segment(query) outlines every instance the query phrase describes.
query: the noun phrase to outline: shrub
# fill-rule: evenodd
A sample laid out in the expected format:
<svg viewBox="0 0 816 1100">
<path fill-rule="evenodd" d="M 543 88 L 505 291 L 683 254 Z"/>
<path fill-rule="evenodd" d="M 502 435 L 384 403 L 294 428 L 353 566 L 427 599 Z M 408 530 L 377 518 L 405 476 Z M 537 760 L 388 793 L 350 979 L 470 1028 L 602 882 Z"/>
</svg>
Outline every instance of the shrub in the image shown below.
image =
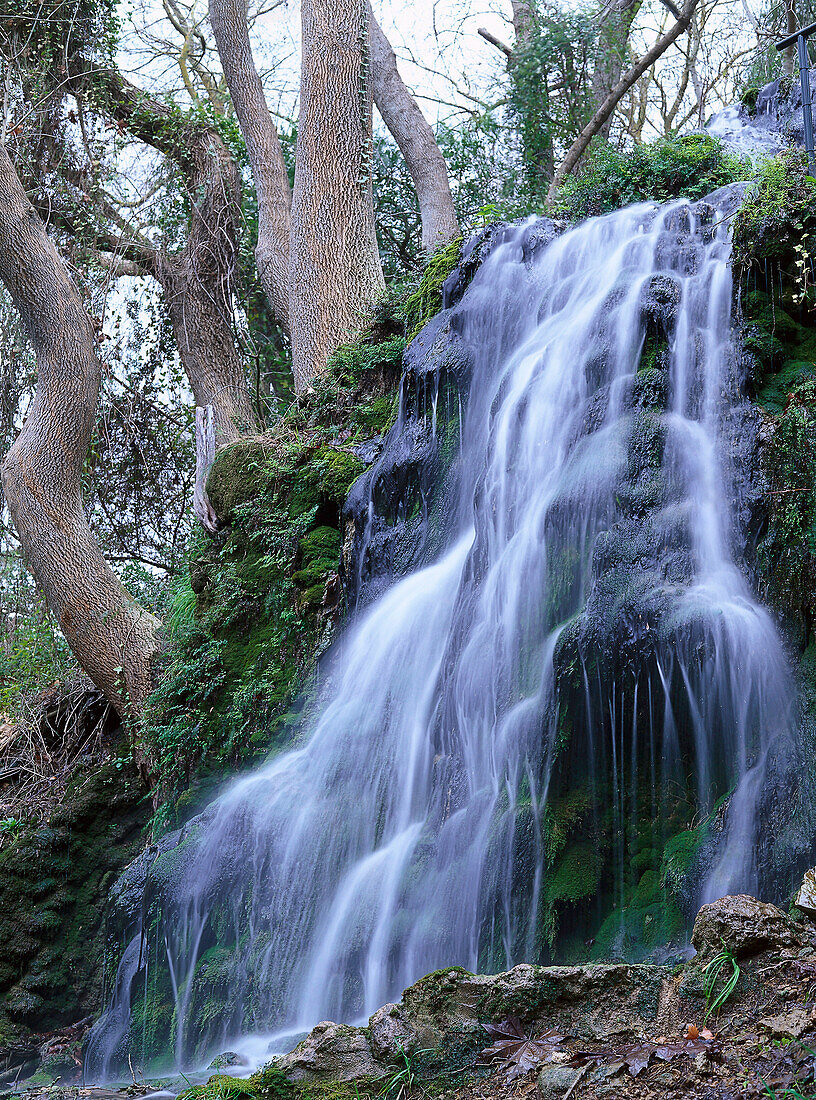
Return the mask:
<svg viewBox="0 0 816 1100">
<path fill-rule="evenodd" d="M 604 213 L 633 203 L 652 200 L 662 202 L 681 197 L 698 199 L 729 183 L 749 179 L 753 173 L 750 162 L 727 151 L 721 142 L 707 135 L 692 134 L 660 140 L 622 152 L 605 143 L 595 143 L 582 170 L 566 181 L 556 201 L 556 213 L 576 220 Z"/>
<path fill-rule="evenodd" d="M 764 161 L 760 167 L 756 180 L 734 221 L 733 234 L 733 264 L 745 269 L 766 265 L 766 261 L 779 261 L 795 265 L 802 248 L 811 253 L 816 225 L 814 206 L 816 199 L 816 180 L 806 174 L 805 153 L 799 149 L 792 149 Z"/>
</svg>

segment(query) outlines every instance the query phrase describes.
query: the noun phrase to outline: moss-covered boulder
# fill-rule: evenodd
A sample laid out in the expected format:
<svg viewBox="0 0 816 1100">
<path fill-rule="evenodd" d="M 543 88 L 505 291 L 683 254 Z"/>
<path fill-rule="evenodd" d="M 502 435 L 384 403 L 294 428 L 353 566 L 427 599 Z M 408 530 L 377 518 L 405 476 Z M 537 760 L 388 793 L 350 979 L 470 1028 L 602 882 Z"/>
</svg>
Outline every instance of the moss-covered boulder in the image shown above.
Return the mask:
<svg viewBox="0 0 816 1100">
<path fill-rule="evenodd" d="M 211 503 L 220 520 L 227 523 L 234 519 L 236 508 L 258 497 L 263 491 L 270 475 L 266 465 L 271 443 L 262 439 L 242 439 L 227 446 L 218 451 L 207 479 L 206 490 Z"/>
</svg>

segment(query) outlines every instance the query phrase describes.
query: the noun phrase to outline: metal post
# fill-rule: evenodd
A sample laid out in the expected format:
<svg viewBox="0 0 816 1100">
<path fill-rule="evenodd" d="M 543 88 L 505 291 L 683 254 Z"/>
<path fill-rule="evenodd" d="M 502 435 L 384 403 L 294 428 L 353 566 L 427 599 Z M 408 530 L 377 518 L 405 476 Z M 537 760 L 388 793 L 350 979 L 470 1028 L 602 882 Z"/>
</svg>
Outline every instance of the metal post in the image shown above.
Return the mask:
<svg viewBox="0 0 816 1100">
<path fill-rule="evenodd" d="M 804 34 L 798 34 L 797 41 L 802 93 L 805 146 L 807 151 L 810 176 L 816 176 L 816 162 L 814 158 L 814 141 L 809 68 L 809 62 L 806 41 Z"/>
<path fill-rule="evenodd" d="M 802 28 L 774 44 L 779 52 L 793 44 L 794 38 L 797 44 L 803 107 L 804 134 L 810 175 L 816 176 L 816 158 L 814 154 L 814 142 L 809 63 L 807 47 L 807 39 L 816 29 L 816 22 Z"/>
</svg>

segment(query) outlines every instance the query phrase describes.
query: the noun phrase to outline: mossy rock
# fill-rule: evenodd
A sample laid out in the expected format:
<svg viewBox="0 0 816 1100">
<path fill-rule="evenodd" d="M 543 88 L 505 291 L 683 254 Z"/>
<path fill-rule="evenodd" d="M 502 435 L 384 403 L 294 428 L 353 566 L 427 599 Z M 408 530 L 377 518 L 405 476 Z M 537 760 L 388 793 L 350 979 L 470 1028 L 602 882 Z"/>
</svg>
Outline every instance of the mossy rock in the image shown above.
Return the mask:
<svg viewBox="0 0 816 1100">
<path fill-rule="evenodd" d="M 601 875 L 601 863 L 597 849 L 589 843 L 579 843 L 568 847 L 554 869 L 549 875 L 546 886 L 546 897 L 549 904 L 553 905 L 560 902 L 575 902 L 581 899 L 594 896 L 598 891 Z"/>
<path fill-rule="evenodd" d="M 299 547 L 304 567 L 328 561 L 336 564 L 339 560 L 340 550 L 340 534 L 336 528 L 327 526 L 320 526 L 307 533 L 300 541 Z"/>
<path fill-rule="evenodd" d="M 235 518 L 235 509 L 261 495 L 269 482 L 268 461 L 270 450 L 269 443 L 259 439 L 244 439 L 231 444 L 217 452 L 207 480 L 206 492 L 215 511 L 221 521 L 230 522 Z"/>
</svg>

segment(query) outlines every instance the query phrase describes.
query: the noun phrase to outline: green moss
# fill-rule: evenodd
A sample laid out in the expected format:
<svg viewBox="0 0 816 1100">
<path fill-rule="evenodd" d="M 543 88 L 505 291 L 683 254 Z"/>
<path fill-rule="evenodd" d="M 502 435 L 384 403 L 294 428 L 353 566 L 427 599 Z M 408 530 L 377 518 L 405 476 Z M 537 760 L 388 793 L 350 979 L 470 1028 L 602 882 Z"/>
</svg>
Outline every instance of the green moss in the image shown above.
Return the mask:
<svg viewBox="0 0 816 1100">
<path fill-rule="evenodd" d="M 86 756 L 69 778 L 60 804 L 44 827 L 23 823 L 13 836 L 5 836 L 0 854 L 0 941 L 3 945 L 3 963 L 0 967 L 0 1045 L 20 1043 L 29 1028 L 47 1032 L 101 1011 L 104 944 L 103 918 L 106 896 L 111 881 L 136 854 L 142 842 L 142 829 L 148 817 L 141 784 L 132 766 L 118 767 L 114 759 L 90 762 Z"/>
<path fill-rule="evenodd" d="M 599 888 L 601 877 L 601 866 L 598 850 L 588 843 L 570 845 L 548 876 L 546 888 L 546 896 L 548 904 L 553 905 L 559 902 L 573 902 L 593 896 Z"/>
<path fill-rule="evenodd" d="M 462 242 L 459 237 L 435 253 L 428 262 L 415 289 L 408 297 L 405 304 L 406 328 L 409 343 L 417 335 L 420 330 L 442 307 L 442 285 L 460 262 Z"/>
<path fill-rule="evenodd" d="M 237 441 L 218 451 L 207 479 L 206 490 L 215 511 L 221 520 L 227 522 L 233 519 L 236 507 L 256 498 L 264 488 L 268 478 L 267 462 L 269 446 L 261 439 L 246 439 Z"/>
<path fill-rule="evenodd" d="M 141 737 L 153 770 L 160 778 L 161 808 L 155 828 L 176 824 L 196 808 L 215 775 L 255 762 L 289 742 L 318 651 L 326 645 L 339 612 L 340 511 L 351 486 L 365 468 L 352 449 L 354 439 L 368 438 L 372 428 L 384 428 L 393 410 L 405 341 L 391 330 L 397 322 L 387 319 L 359 343 L 340 349 L 324 375 L 315 380 L 309 395 L 294 402 L 265 437 L 235 443 L 218 452 L 208 482 L 208 493 L 224 526 L 212 540 L 200 535 L 191 546 L 189 576 L 174 581 L 165 618 L 167 643 L 159 668 L 159 683 L 147 706 Z M 188 801 L 179 795 L 190 786 L 198 793 Z"/>
<path fill-rule="evenodd" d="M 792 621 L 800 625 L 805 645 L 810 636 L 816 610 L 816 501 L 813 494 L 816 481 L 816 381 L 808 380 L 796 385 L 789 394 L 765 449 L 764 462 L 770 485 L 768 497 L 768 526 L 759 548 L 759 559 L 775 602 Z"/>
</svg>

